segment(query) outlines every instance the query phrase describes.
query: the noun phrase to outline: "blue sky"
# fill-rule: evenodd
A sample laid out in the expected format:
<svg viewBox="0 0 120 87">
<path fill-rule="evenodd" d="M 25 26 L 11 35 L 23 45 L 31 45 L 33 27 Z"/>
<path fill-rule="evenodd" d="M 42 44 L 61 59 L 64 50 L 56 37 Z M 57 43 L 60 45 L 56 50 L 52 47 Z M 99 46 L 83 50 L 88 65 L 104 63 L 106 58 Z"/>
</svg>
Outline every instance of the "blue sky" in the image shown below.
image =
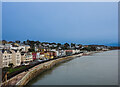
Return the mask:
<svg viewBox="0 0 120 87">
<path fill-rule="evenodd" d="M 118 39 L 118 10 L 117 3 L 113 2 L 63 2 L 17 2 L 5 2 L 3 3 L 2 16 L 3 16 L 2 23 L 2 38 L 6 40 L 21 40 L 21 41 L 29 39 L 30 40 L 35 40 L 53 42 L 60 42 L 62 43 L 67 42 L 71 43 L 71 42 L 75 43 L 90 44 L 103 44 L 116 43 Z"/>
</svg>

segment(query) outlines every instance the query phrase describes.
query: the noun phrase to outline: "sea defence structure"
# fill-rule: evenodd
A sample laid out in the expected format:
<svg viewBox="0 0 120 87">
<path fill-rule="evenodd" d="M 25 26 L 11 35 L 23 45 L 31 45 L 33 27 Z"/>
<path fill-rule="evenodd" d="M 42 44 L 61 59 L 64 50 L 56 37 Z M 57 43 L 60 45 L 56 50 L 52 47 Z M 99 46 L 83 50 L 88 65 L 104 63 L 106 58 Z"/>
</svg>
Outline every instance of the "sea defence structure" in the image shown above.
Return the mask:
<svg viewBox="0 0 120 87">
<path fill-rule="evenodd" d="M 76 57 L 84 55 L 82 54 L 76 54 L 78 55 L 74 55 L 61 58 L 49 61 L 38 65 L 32 68 L 27 71 L 25 71 L 17 75 L 3 83 L 2 82 L 2 87 L 4 87 L 8 86 L 12 87 L 16 86 L 21 87 L 25 85 L 31 80 L 44 71 L 45 71 L 51 68 L 55 65 L 59 63 L 67 61 L 75 58 Z"/>
<path fill-rule="evenodd" d="M 19 87 L 23 87 L 21 86 L 25 85 L 32 79 L 44 71 L 49 69 L 53 67 L 55 65 L 59 63 L 64 62 L 66 61 L 74 58 L 73 56 L 69 56 L 69 57 L 62 58 L 50 61 L 39 65 L 35 67 L 34 68 L 34 69 L 29 70 L 29 72 L 17 83 L 15 84 L 18 85 Z"/>
<path fill-rule="evenodd" d="M 2 87 L 10 86 L 11 87 L 17 86 L 18 87 L 22 87 L 27 84 L 27 83 L 38 75 L 47 70 L 51 68 L 57 64 L 59 64 L 59 63 L 67 61 L 73 59 L 77 57 L 79 57 L 83 55 L 89 55 L 97 52 L 86 52 L 88 53 L 83 53 L 75 55 L 65 57 L 53 60 L 40 64 L 32 68 L 27 71 L 21 73 L 10 79 L 6 82 L 2 83 Z"/>
</svg>

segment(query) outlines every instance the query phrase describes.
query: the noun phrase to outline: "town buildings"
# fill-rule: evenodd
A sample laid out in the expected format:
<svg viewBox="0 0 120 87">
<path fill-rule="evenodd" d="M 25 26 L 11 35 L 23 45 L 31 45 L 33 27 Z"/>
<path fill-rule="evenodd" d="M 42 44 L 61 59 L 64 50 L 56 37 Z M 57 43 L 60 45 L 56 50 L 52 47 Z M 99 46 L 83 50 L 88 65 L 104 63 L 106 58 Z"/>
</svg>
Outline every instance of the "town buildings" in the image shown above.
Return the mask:
<svg viewBox="0 0 120 87">
<path fill-rule="evenodd" d="M 38 60 L 42 61 L 43 60 L 47 60 L 55 58 L 63 57 L 64 56 L 68 56 L 80 53 L 84 51 L 84 52 L 89 51 L 107 50 L 108 50 L 107 46 L 101 45 L 83 45 L 83 46 L 80 44 L 76 45 L 78 44 L 72 44 L 71 46 L 67 43 L 66 43 L 63 45 L 59 43 L 58 44 L 54 43 L 50 43 L 46 42 L 42 43 L 31 41 L 26 41 L 23 43 L 18 43 L 12 42 L 12 41 L 8 43 L 7 41 L 4 41 L 4 44 L 0 45 L 0 66 L 3 67 L 9 67 L 9 63 L 10 64 L 12 63 L 14 66 L 15 67 L 22 65 L 28 65 L 32 62 Z"/>
</svg>

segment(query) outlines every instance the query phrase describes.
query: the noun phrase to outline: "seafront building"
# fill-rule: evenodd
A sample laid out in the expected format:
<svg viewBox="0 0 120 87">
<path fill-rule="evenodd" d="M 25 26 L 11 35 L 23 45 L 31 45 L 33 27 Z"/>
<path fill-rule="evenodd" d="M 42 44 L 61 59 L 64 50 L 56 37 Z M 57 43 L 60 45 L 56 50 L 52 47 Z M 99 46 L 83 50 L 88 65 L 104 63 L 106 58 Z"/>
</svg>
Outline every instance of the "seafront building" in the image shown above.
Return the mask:
<svg viewBox="0 0 120 87">
<path fill-rule="evenodd" d="M 19 46 L 11 46 L 10 49 L 15 50 L 19 50 L 27 52 L 30 47 L 31 46 L 25 45 L 21 45 Z"/>
<path fill-rule="evenodd" d="M 3 63 L 2 65 L 3 61 L 2 55 L 3 57 L 1 50 L 0 53 L 0 68 L 4 67 L 3 66 Z"/>
<path fill-rule="evenodd" d="M 2 66 L 0 67 L 9 67 L 9 63 L 10 65 L 11 63 L 15 66 L 14 67 L 22 65 L 21 64 L 21 55 L 19 51 L 17 50 L 1 50 L 0 55 L 1 55 L 0 59 L 1 58 L 0 62 L 2 62 Z"/>
<path fill-rule="evenodd" d="M 11 50 L 12 54 L 12 62 L 15 67 L 18 66 L 22 65 L 21 64 L 21 54 L 19 50 Z"/>
<path fill-rule="evenodd" d="M 14 66 L 15 67 L 22 65 L 28 65 L 32 62 L 37 60 L 44 61 L 42 60 L 47 60 L 55 58 L 63 57 L 64 56 L 68 56 L 80 53 L 84 51 L 84 52 L 89 51 L 107 50 L 108 50 L 107 46 L 101 45 L 83 45 L 85 46 L 79 45 L 75 45 L 75 44 L 70 46 L 70 45 L 66 43 L 66 44 L 63 45 L 54 43 L 46 43 L 48 42 L 44 43 L 34 42 L 32 41 L 31 45 L 30 42 L 31 41 L 27 41 L 23 43 L 4 42 L 4 44 L 2 45 L 0 45 L 0 59 L 1 57 L 0 61 L 1 67 L 9 67 L 9 65 L 11 62 Z"/>
<path fill-rule="evenodd" d="M 30 46 L 29 45 L 25 45 L 21 44 L 20 45 L 18 44 L 13 44 L 13 46 L 10 42 L 10 44 L 0 45 L 0 49 L 4 49 L 13 50 L 19 50 L 27 52 L 28 50 L 29 48 L 30 50 Z"/>
<path fill-rule="evenodd" d="M 21 52 L 21 64 L 25 65 L 29 65 L 29 63 L 33 61 L 32 52 Z"/>
<path fill-rule="evenodd" d="M 36 55 L 36 59 L 40 59 L 40 52 L 37 52 Z"/>
<path fill-rule="evenodd" d="M 9 67 L 9 64 L 12 63 L 12 52 L 9 50 L 2 50 L 1 53 L 2 51 L 2 56 L 1 54 L 2 58 L 1 56 L 2 63 L 2 67 Z"/>
</svg>

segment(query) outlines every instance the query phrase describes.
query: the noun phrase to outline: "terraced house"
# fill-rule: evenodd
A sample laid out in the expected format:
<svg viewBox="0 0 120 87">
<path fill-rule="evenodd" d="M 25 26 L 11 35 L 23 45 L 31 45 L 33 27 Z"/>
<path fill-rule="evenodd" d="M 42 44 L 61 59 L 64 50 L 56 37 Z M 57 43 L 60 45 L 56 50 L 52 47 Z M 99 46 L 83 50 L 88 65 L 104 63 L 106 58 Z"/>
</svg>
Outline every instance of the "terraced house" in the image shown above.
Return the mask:
<svg viewBox="0 0 120 87">
<path fill-rule="evenodd" d="M 25 65 L 29 65 L 29 63 L 33 61 L 32 52 L 21 52 L 21 63 Z"/>
<path fill-rule="evenodd" d="M 0 60 L 1 64 L 2 62 L 1 67 L 9 67 L 9 64 L 12 63 L 14 67 L 21 65 L 21 55 L 19 51 L 17 50 L 3 50 L 5 49 L 1 50 L 0 54 L 1 56 L 1 62 Z"/>
<path fill-rule="evenodd" d="M 21 64 L 21 52 L 20 54 L 19 50 L 11 50 L 12 54 L 12 62 L 14 66 L 20 66 Z"/>
<path fill-rule="evenodd" d="M 8 50 L 1 50 L 2 55 L 1 53 L 2 59 L 1 57 L 2 63 L 2 67 L 9 67 L 9 64 L 12 63 L 12 52 Z"/>
<path fill-rule="evenodd" d="M 2 68 L 2 52 L 0 50 L 0 68 Z"/>
</svg>

